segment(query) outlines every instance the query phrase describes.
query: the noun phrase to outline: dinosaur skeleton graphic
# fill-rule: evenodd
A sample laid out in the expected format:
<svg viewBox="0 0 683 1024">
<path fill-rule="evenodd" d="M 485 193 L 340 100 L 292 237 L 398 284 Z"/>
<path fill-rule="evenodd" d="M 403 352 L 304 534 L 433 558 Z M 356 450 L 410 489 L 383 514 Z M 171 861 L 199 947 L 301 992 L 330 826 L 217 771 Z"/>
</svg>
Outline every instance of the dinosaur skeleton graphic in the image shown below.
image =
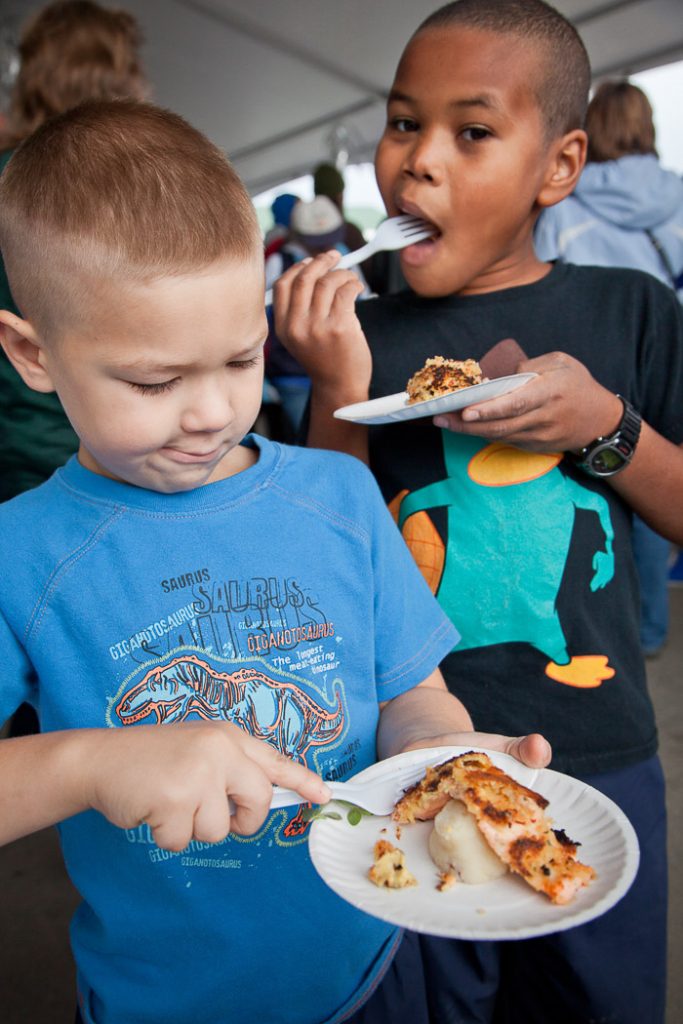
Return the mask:
<svg viewBox="0 0 683 1024">
<path fill-rule="evenodd" d="M 280 752 L 303 763 L 309 747 L 332 743 L 343 731 L 345 718 L 340 689 L 335 687 L 334 707 L 326 708 L 316 702 L 295 684 L 272 679 L 255 668 L 242 668 L 232 673 L 218 672 L 195 655 L 183 655 L 160 667 L 153 668 L 120 699 L 115 709 L 123 725 L 132 725 L 153 715 L 158 723 L 181 721 L 193 714 L 207 720 L 220 720 L 234 723 L 257 738 L 268 742 Z"/>
</svg>

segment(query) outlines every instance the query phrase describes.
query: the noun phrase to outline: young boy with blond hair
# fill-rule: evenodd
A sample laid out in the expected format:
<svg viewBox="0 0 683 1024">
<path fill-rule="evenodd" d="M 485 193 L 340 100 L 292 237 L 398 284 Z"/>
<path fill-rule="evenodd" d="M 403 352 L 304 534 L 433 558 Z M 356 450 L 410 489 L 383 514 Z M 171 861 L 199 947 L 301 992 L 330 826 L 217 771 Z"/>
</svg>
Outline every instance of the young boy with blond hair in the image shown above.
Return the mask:
<svg viewBox="0 0 683 1024">
<path fill-rule="evenodd" d="M 143 103 L 88 103 L 41 126 L 13 155 L 0 184 L 0 244 L 21 314 L 0 312 L 4 351 L 27 384 L 38 391 L 56 390 L 80 439 L 79 453 L 44 484 L 0 508 L 0 624 L 3 652 L 0 710 L 3 720 L 24 700 L 39 709 L 42 734 L 0 742 L 0 842 L 58 822 L 66 865 L 83 898 L 72 927 L 81 1019 L 88 1024 L 225 1024 L 226 1020 L 307 1024 L 347 1020 L 367 1024 L 385 1019 L 427 1020 L 415 941 L 339 900 L 316 876 L 307 853 L 307 824 L 297 807 L 269 812 L 273 782 L 319 804 L 330 797 L 324 780 L 344 778 L 383 756 L 444 742 L 492 745 L 542 766 L 550 754 L 540 736 L 506 739 L 475 734 L 463 705 L 447 691 L 437 666 L 458 636 L 425 587 L 365 467 L 343 455 L 289 449 L 247 433 L 260 409 L 266 327 L 261 236 L 249 197 L 223 154 L 179 117 Z M 398 971 L 413 971 L 416 990 L 407 1000 L 395 979 Z"/>
<path fill-rule="evenodd" d="M 410 290 L 354 306 L 357 288 L 330 253 L 283 276 L 275 291 L 276 328 L 312 379 L 309 443 L 352 452 L 367 460 L 434 592 L 463 637 L 441 666 L 448 685 L 464 699 L 477 727 L 508 732 L 539 728 L 553 743 L 553 766 L 587 781 L 621 805 L 635 825 L 641 847 L 640 871 L 628 896 L 600 919 L 546 938 L 513 943 L 424 940 L 434 1022 L 662 1022 L 665 1002 L 666 854 L 664 789 L 638 631 L 638 596 L 630 540 L 632 512 L 679 545 L 683 539 L 683 337 L 680 308 L 672 291 L 640 272 L 543 263 L 533 252 L 533 229 L 539 213 L 571 193 L 585 161 L 586 139 L 583 124 L 590 81 L 589 61 L 578 34 L 562 15 L 540 0 L 459 0 L 437 10 L 417 29 L 400 60 L 388 101 L 386 126 L 376 154 L 377 179 L 389 215 L 412 214 L 433 224 L 433 238 L 401 251 L 401 266 Z M 521 388 L 456 413 L 370 427 L 332 417 L 335 408 L 404 391 L 408 378 L 433 355 L 482 361 L 489 376 L 526 370 L 537 375 Z M 509 362 L 512 337 L 523 352 Z"/>
</svg>

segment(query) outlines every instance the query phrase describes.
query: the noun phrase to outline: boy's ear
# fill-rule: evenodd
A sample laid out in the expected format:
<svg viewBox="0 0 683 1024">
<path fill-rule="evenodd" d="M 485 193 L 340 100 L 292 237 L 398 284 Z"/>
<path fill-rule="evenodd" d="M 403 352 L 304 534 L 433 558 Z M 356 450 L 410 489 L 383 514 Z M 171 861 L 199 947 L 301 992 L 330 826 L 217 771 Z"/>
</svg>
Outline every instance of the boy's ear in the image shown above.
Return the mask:
<svg viewBox="0 0 683 1024">
<path fill-rule="evenodd" d="M 536 200 L 539 207 L 550 207 L 567 197 L 574 189 L 585 164 L 587 148 L 587 136 L 584 130 L 576 129 L 566 134 L 551 146 L 547 175 Z"/>
<path fill-rule="evenodd" d="M 33 390 L 45 393 L 54 392 L 55 388 L 46 365 L 44 347 L 38 335 L 30 322 L 7 310 L 0 310 L 0 342 L 9 360 L 27 385 Z"/>
</svg>

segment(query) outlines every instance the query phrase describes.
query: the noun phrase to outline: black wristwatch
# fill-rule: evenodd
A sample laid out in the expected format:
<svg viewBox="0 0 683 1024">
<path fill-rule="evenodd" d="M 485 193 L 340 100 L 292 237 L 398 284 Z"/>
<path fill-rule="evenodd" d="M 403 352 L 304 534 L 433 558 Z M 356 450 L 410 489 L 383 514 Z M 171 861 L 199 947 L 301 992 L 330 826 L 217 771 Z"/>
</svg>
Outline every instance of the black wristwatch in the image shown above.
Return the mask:
<svg viewBox="0 0 683 1024">
<path fill-rule="evenodd" d="M 580 468 L 590 475 L 600 478 L 613 476 L 628 466 L 633 456 L 640 434 L 642 421 L 640 415 L 623 396 L 617 395 L 624 407 L 623 416 L 616 430 L 612 435 L 598 438 L 582 449 L 567 453 L 571 460 Z"/>
</svg>

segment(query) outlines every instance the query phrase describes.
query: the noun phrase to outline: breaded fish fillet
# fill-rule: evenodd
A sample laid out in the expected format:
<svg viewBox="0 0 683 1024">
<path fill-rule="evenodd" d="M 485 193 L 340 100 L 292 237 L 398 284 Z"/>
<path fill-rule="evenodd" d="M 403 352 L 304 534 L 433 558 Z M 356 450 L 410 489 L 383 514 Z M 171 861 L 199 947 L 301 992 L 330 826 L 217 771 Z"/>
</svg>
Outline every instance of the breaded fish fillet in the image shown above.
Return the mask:
<svg viewBox="0 0 683 1024">
<path fill-rule="evenodd" d="M 578 844 L 567 837 L 563 831 L 552 827 L 552 820 L 545 813 L 548 802 L 544 797 L 517 782 L 491 762 L 487 755 L 479 752 L 469 752 L 426 770 L 425 778 L 409 789 L 398 802 L 393 814 L 394 821 L 405 823 L 432 819 L 450 798 L 461 800 L 474 817 L 481 832 L 491 848 L 509 867 L 535 889 L 546 894 L 555 904 L 567 904 L 579 890 L 595 877 L 594 869 L 575 860 Z"/>
</svg>

